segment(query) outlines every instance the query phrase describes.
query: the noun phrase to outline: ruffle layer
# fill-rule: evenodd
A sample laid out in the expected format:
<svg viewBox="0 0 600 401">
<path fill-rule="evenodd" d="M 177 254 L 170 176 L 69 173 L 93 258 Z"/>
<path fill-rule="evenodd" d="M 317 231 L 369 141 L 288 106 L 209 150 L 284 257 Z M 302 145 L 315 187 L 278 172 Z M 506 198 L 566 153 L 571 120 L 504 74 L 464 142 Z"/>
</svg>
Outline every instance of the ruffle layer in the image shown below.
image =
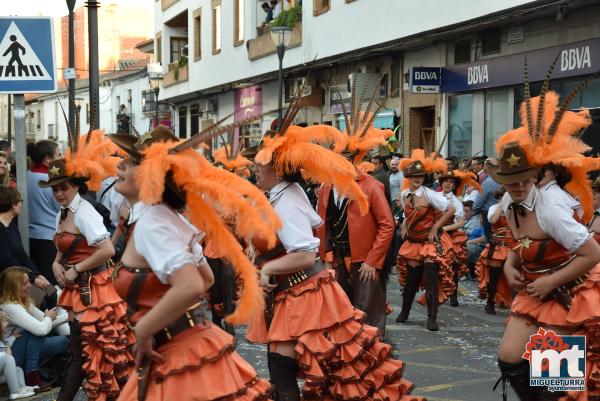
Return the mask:
<svg viewBox="0 0 600 401">
<path fill-rule="evenodd" d="M 583 392 L 570 392 L 563 400 L 576 401 L 600 400 L 600 307 L 600 264 L 591 270 L 585 282 L 572 293 L 572 306 L 568 311 L 554 300 L 539 301 L 525 293 L 519 293 L 515 298 L 511 307 L 513 315 L 528 319 L 537 325 L 545 327 L 552 326 L 571 330 L 576 329 L 573 335 L 586 335 L 587 383 L 587 390 Z"/>
<path fill-rule="evenodd" d="M 175 337 L 157 350 L 165 359 L 163 363 L 155 364 L 150 375 L 145 401 L 159 401 L 175 399 L 183 401 L 207 401 L 211 400 L 228 401 L 232 400 L 247 401 L 269 400 L 270 384 L 258 378 L 255 371 L 235 350 L 235 341 L 233 337 L 216 326 L 211 324 L 209 328 L 188 330 Z M 138 401 L 138 375 L 133 375 L 128 381 L 117 401 Z"/>
<path fill-rule="evenodd" d="M 127 381 L 133 369 L 134 361 L 133 357 L 126 349 L 135 343 L 135 337 L 127 320 L 126 305 L 118 296 L 112 284 L 110 269 L 92 276 L 90 280 L 90 286 L 92 294 L 92 302 L 90 306 L 84 306 L 80 299 L 79 288 L 76 284 L 64 289 L 58 303 L 62 307 L 77 314 L 80 327 L 84 360 L 83 369 L 86 373 L 86 380 L 84 387 L 88 399 L 100 401 L 116 399 L 120 391 L 120 387 Z"/>
<path fill-rule="evenodd" d="M 440 237 L 441 243 L 444 249 L 444 255 L 440 257 L 437 253 L 433 244 L 429 243 L 419 243 L 408 241 L 404 241 L 398 253 L 397 263 L 400 285 L 404 287 L 408 274 L 408 269 L 413 268 L 407 264 L 409 260 L 416 261 L 422 265 L 427 257 L 428 258 L 439 264 L 439 304 L 444 303 L 454 292 L 456 288 L 453 277 L 452 265 L 454 261 L 454 245 L 450 237 L 447 233 L 443 233 Z M 419 297 L 418 302 L 423 305 L 426 303 L 425 294 Z M 420 288 L 423 289 L 423 282 L 421 279 Z"/>
<path fill-rule="evenodd" d="M 454 265 L 458 267 L 458 277 L 460 278 L 468 274 L 469 271 L 467 263 L 467 250 L 466 243 L 469 237 L 461 230 L 454 230 L 451 235 L 451 239 L 453 244 L 454 260 Z"/>
<path fill-rule="evenodd" d="M 489 264 L 490 258 L 488 258 L 490 248 L 487 244 L 477 263 L 475 268 L 478 281 L 479 291 L 479 297 L 482 299 L 487 299 L 488 295 L 488 285 L 490 278 L 489 271 L 490 267 Z M 502 273 L 499 280 L 494 301 L 497 306 L 510 308 L 513 300 L 512 291 L 503 273 Z M 506 259 L 508 252 L 508 247 L 497 246 L 491 258 L 492 261 L 498 262 L 503 264 Z M 502 269 L 502 265 L 497 268 Z"/>
<path fill-rule="evenodd" d="M 418 401 L 423 398 L 409 396 L 414 386 L 402 377 L 404 366 L 402 361 L 391 359 L 391 347 L 381 342 L 378 329 L 363 323 L 364 313 L 353 308 L 347 296 L 335 280 L 332 272 L 325 271 L 277 295 L 275 299 L 273 320 L 267 333 L 263 315 L 256 316 L 248 332 L 248 339 L 252 341 L 258 339 L 269 342 L 292 341 L 296 342 L 297 361 L 300 368 L 300 376 L 304 379 L 303 398 L 307 400 L 364 400 L 387 401 L 391 400 Z M 257 329 L 256 325 L 261 325 L 263 329 Z"/>
</svg>

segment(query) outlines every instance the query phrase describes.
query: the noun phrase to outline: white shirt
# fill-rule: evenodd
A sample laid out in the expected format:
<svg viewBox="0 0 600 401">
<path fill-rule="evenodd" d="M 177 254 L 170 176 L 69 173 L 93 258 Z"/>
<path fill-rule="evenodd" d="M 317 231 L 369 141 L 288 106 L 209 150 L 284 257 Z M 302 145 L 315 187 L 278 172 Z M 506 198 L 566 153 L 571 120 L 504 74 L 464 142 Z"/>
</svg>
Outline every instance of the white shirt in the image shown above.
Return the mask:
<svg viewBox="0 0 600 401">
<path fill-rule="evenodd" d="M 390 197 L 392 202 L 396 201 L 397 197 L 401 190 L 404 178 L 403 173 L 400 171 L 394 173 L 390 173 L 389 177 L 390 189 Z"/>
<path fill-rule="evenodd" d="M 109 177 L 103 181 L 98 192 L 96 194 L 96 200 L 107 208 L 110 212 L 111 223 L 116 227 L 119 225 L 120 210 L 123 205 L 127 203 L 126 199 L 120 193 L 115 190 L 115 185 L 116 177 Z"/>
<path fill-rule="evenodd" d="M 275 6 L 273 10 L 273 17 L 274 19 L 278 17 L 281 14 L 282 10 L 281 1 L 283 1 L 284 0 L 280 0 Z"/>
<path fill-rule="evenodd" d="M 479 194 L 479 192 L 478 190 L 473 188 L 472 190 L 467 193 L 463 196 L 463 201 L 472 201 L 474 204 Z"/>
<path fill-rule="evenodd" d="M 452 192 L 450 192 L 446 194 L 442 194 L 449 200 L 451 206 L 455 208 L 454 221 L 455 224 L 460 218 L 464 219 L 465 218 L 464 213 L 464 211 L 462 203 Z"/>
<path fill-rule="evenodd" d="M 188 264 L 199 265 L 206 262 L 202 252 L 202 247 L 199 243 L 205 234 L 200 232 L 182 216 L 164 204 L 148 205 L 139 202 L 134 205 L 132 216 L 136 225 L 133 233 L 136 251 L 143 257 L 162 283 L 167 284 L 170 276 Z"/>
<path fill-rule="evenodd" d="M 74 222 L 79 231 L 85 238 L 89 246 L 93 246 L 106 239 L 110 239 L 110 235 L 103 223 L 103 218 L 89 202 L 84 199 L 77 193 L 72 201 L 68 206 L 68 208 L 74 215 Z M 57 230 L 60 222 L 60 210 L 56 219 Z"/>
<path fill-rule="evenodd" d="M 539 191 L 548 193 L 549 196 L 556 199 L 560 199 L 559 204 L 573 210 L 577 209 L 581 209 L 581 205 L 573 196 L 561 188 L 554 179 L 543 186 L 539 188 Z"/>
<path fill-rule="evenodd" d="M 488 221 L 492 222 L 491 221 L 491 219 L 496 210 L 499 206 L 500 204 L 498 203 L 493 205 L 488 209 L 488 213 L 487 215 Z"/>
<path fill-rule="evenodd" d="M 449 200 L 440 192 L 433 191 L 433 190 L 425 186 L 421 186 L 414 192 L 414 196 L 418 198 L 425 197 L 429 204 L 431 205 L 436 209 L 441 212 L 445 212 L 451 204 Z M 413 191 L 409 188 L 402 191 L 401 196 L 401 200 L 403 208 L 405 208 L 406 202 L 408 197 Z"/>
<path fill-rule="evenodd" d="M 282 221 L 283 226 L 277 233 L 280 240 L 288 253 L 299 251 L 308 251 L 312 252 L 317 250 L 321 241 L 313 235 L 312 229 L 321 225 L 322 221 L 320 217 L 312 207 L 305 193 L 298 183 L 290 183 L 283 181 L 272 188 L 269 192 L 269 197 L 274 209 Z"/>
<path fill-rule="evenodd" d="M 31 303 L 28 310 L 22 305 L 15 303 L 4 303 L 0 307 L 6 316 L 8 323 L 5 335 L 14 335 L 25 330 L 38 337 L 45 336 L 53 329 L 67 322 L 69 314 L 65 313 L 58 314 L 56 320 L 51 320 L 51 318 L 43 315 L 45 314 Z"/>
<path fill-rule="evenodd" d="M 540 191 L 535 187 L 532 188 L 526 199 L 521 203 L 529 212 L 535 209 L 537 221 L 541 229 L 552 238 L 562 245 L 566 249 L 571 252 L 577 251 L 590 237 L 586 227 L 579 223 L 574 219 L 572 210 L 561 205 L 561 199 L 553 197 L 551 193 L 544 191 Z M 503 210 L 505 216 L 509 217 L 511 212 L 509 210 L 512 200 L 507 192 L 502 199 L 501 203 Z"/>
</svg>

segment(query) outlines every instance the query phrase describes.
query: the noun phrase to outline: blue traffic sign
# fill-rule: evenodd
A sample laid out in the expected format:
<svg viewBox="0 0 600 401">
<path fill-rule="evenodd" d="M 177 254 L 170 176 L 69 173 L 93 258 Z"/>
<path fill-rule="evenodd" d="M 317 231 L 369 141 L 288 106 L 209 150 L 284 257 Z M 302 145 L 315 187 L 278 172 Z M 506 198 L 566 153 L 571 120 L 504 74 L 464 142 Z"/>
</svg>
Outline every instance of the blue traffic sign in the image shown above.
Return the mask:
<svg viewBox="0 0 600 401">
<path fill-rule="evenodd" d="M 54 40 L 52 19 L 48 17 L 0 17 L 0 93 L 11 93 L 15 94 L 30 93 L 50 93 L 56 91 L 56 67 L 54 51 Z"/>
</svg>

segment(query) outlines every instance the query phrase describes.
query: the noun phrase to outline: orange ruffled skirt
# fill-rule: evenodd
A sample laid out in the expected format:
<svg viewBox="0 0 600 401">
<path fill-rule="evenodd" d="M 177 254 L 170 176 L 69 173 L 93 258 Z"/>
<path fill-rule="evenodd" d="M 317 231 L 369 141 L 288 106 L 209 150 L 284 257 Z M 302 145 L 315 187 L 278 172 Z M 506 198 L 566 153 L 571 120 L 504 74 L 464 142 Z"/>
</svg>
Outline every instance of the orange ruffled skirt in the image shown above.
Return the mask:
<svg viewBox="0 0 600 401">
<path fill-rule="evenodd" d="M 587 390 L 580 392 L 568 392 L 568 396 L 560 400 L 579 401 L 591 401 L 600 400 L 600 265 L 596 265 L 590 272 L 588 277 L 583 284 L 572 292 L 572 305 L 569 311 L 553 300 L 541 301 L 530 296 L 524 292 L 518 294 L 513 301 L 511 308 L 511 314 L 531 321 L 536 325 L 545 327 L 552 326 L 558 327 L 568 330 L 575 330 L 571 335 L 586 335 L 586 357 L 587 361 L 586 372 L 586 380 Z"/>
<path fill-rule="evenodd" d="M 83 367 L 87 379 L 83 386 L 89 400 L 103 401 L 116 399 L 120 391 L 120 386 L 127 381 L 133 369 L 134 361 L 133 357 L 127 350 L 129 346 L 134 344 L 135 338 L 128 322 L 126 311 L 126 305 L 118 295 L 113 286 L 111 276 L 111 269 L 94 275 L 90 279 L 92 303 L 86 307 L 81 301 L 78 285 L 69 286 L 62 291 L 58 304 L 65 309 L 74 313 L 79 322 L 81 329 L 82 346 L 85 361 Z"/>
<path fill-rule="evenodd" d="M 416 261 L 419 265 L 423 264 L 426 257 L 439 265 L 439 304 L 444 303 L 454 292 L 456 288 L 453 277 L 452 265 L 454 261 L 454 245 L 450 236 L 446 233 L 442 233 L 440 240 L 445 253 L 441 257 L 436 252 L 434 244 L 427 242 L 422 243 L 412 242 L 408 240 L 404 241 L 398 253 L 397 260 L 397 266 L 400 284 L 403 288 L 406 283 L 408 272 L 412 267 L 408 265 L 408 261 Z M 417 300 L 420 304 L 425 305 L 425 293 Z M 424 288 L 421 281 L 420 288 Z"/>
<path fill-rule="evenodd" d="M 453 262 L 455 266 L 458 266 L 458 277 L 460 278 L 468 274 L 469 271 L 467 263 L 467 249 L 466 244 L 468 237 L 464 231 L 458 229 L 451 232 L 451 238 L 453 245 L 454 258 Z"/>
<path fill-rule="evenodd" d="M 490 255 L 490 245 L 488 243 L 482 252 L 475 268 L 479 286 L 479 297 L 482 299 L 487 299 L 488 295 L 488 285 L 490 278 L 489 270 L 490 268 L 489 262 L 492 261 L 502 263 L 498 268 L 503 269 L 503 264 L 507 257 L 508 253 L 508 248 L 504 246 L 496 246 L 492 255 Z M 497 306 L 509 308 L 513 300 L 512 291 L 503 273 L 502 273 L 499 280 L 494 301 Z"/>
<path fill-rule="evenodd" d="M 259 343 L 296 342 L 295 350 L 300 371 L 299 375 L 304 379 L 303 398 L 332 401 L 337 400 L 416 401 L 424 399 L 409 395 L 413 388 L 413 384 L 402 378 L 404 363 L 399 360 L 391 359 L 391 346 L 380 342 L 379 330 L 363 323 L 364 313 L 353 308 L 345 293 L 335 280 L 333 272 L 324 271 L 275 296 L 272 322 L 268 332 L 263 314 L 256 314 L 250 325 L 247 337 L 249 341 Z"/>
<path fill-rule="evenodd" d="M 145 401 L 163 401 L 167 400 L 190 401 L 207 401 L 211 400 L 228 401 L 260 401 L 269 399 L 270 384 L 258 378 L 255 371 L 235 350 L 235 338 L 211 323 L 208 328 L 198 328 L 190 329 L 176 336 L 169 342 L 158 348 L 157 350 L 165 359 L 162 363 L 154 363 L 151 370 Z M 138 401 L 138 375 L 134 374 L 130 378 L 117 401 Z"/>
</svg>

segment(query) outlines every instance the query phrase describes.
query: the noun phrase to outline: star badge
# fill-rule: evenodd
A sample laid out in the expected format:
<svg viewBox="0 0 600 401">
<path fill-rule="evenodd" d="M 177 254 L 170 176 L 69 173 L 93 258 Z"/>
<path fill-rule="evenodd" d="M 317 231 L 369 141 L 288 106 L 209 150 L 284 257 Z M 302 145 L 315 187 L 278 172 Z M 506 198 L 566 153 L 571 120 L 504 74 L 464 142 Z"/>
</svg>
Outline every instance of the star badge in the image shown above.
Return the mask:
<svg viewBox="0 0 600 401">
<path fill-rule="evenodd" d="M 511 154 L 511 155 L 507 160 L 509 164 L 509 167 L 515 167 L 519 166 L 520 161 L 521 157 L 514 155 L 516 154 Z"/>
<path fill-rule="evenodd" d="M 522 247 L 528 249 L 532 243 L 533 241 L 527 237 L 524 237 L 520 242 Z"/>
<path fill-rule="evenodd" d="M 50 169 L 49 168 L 49 173 L 54 176 L 58 176 L 60 173 L 60 169 L 56 166 L 55 166 Z"/>
<path fill-rule="evenodd" d="M 416 170 L 421 171 L 422 167 L 422 165 L 420 164 L 416 164 L 415 167 Z"/>
</svg>

